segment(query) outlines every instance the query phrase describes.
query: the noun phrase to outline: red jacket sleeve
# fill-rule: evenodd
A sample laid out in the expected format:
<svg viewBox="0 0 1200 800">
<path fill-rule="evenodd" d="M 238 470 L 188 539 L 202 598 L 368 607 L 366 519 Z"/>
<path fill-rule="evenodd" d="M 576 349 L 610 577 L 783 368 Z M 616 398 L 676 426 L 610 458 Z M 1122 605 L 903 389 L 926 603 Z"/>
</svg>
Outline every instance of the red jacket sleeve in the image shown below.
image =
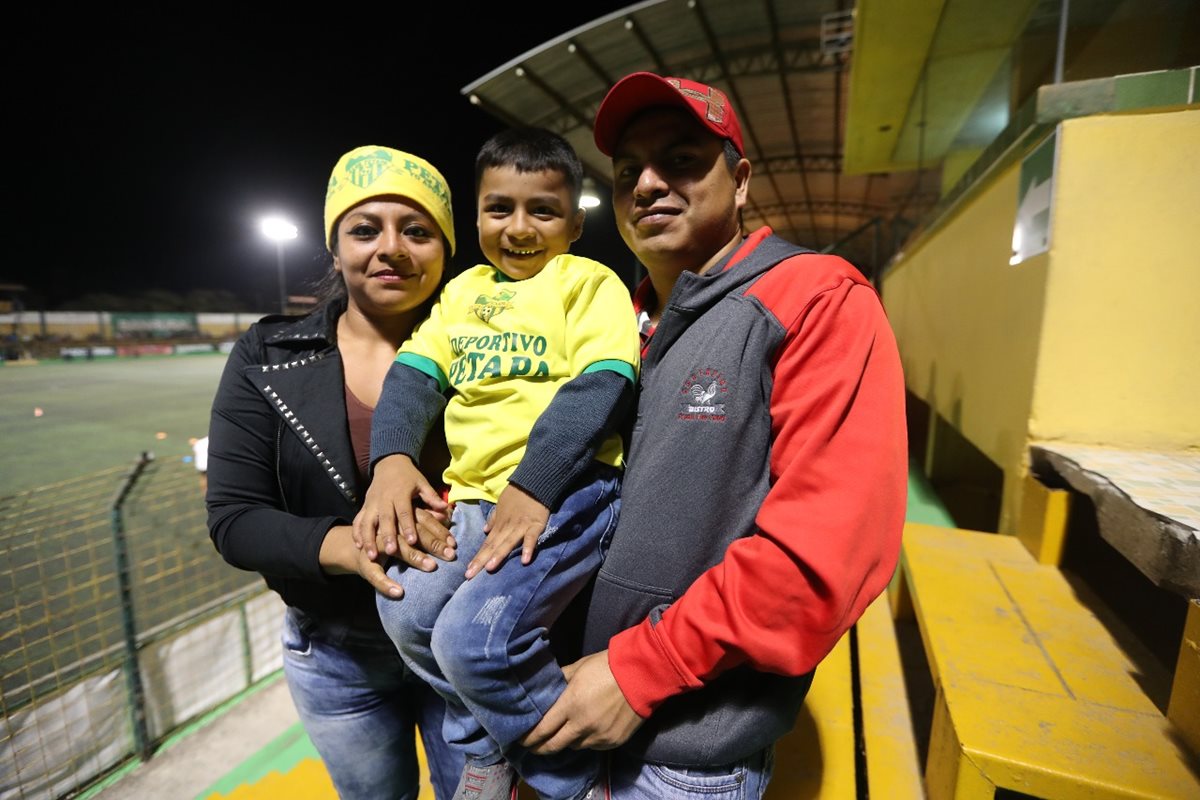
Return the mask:
<svg viewBox="0 0 1200 800">
<path fill-rule="evenodd" d="M 649 619 L 611 638 L 609 660 L 613 674 L 634 711 L 645 717 L 670 696 L 702 686 L 724 671 L 743 664 L 764 672 L 798 676 L 813 670 L 891 579 L 897 560 L 906 502 L 907 458 L 903 380 L 895 340 L 874 289 L 847 278 L 839 267 L 821 291 L 797 297 L 794 269 L 773 269 L 751 289 L 788 329 L 776 353 L 770 409 L 772 421 L 771 485 L 756 517 L 757 532 L 730 545 L 723 561 L 701 575 L 655 624 Z M 801 259 L 809 270 L 817 257 Z M 839 259 L 819 259 L 827 265 Z"/>
</svg>

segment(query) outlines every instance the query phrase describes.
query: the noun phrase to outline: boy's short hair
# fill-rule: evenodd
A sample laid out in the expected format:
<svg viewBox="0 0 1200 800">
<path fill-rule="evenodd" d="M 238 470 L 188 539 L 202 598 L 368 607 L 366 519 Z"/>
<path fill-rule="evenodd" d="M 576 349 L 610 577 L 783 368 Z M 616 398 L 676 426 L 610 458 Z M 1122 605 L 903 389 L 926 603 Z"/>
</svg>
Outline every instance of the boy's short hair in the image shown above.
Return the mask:
<svg viewBox="0 0 1200 800">
<path fill-rule="evenodd" d="M 581 162 L 573 147 L 562 137 L 546 129 L 533 127 L 517 127 L 503 131 L 493 136 L 484 143 L 477 156 L 475 166 L 475 189 L 477 197 L 483 174 L 487 168 L 510 166 L 522 173 L 549 171 L 560 172 L 566 180 L 571 193 L 573 208 L 578 207 L 582 189 L 583 169 Z"/>
</svg>

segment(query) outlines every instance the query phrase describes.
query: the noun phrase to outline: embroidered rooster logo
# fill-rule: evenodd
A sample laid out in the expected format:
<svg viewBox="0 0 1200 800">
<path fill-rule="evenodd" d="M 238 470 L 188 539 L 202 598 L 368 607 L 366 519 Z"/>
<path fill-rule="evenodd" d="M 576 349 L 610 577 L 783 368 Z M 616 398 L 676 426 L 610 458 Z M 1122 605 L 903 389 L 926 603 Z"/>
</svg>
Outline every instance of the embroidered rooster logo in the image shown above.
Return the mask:
<svg viewBox="0 0 1200 800">
<path fill-rule="evenodd" d="M 706 388 L 699 384 L 693 384 L 690 388 L 690 394 L 695 405 L 704 405 L 716 395 L 717 391 L 717 381 L 712 381 Z"/>
<path fill-rule="evenodd" d="M 690 422 L 723 423 L 727 418 L 726 404 L 732 396 L 730 386 L 719 370 L 711 367 L 703 367 L 691 371 L 679 385 L 679 401 L 681 405 L 677 415 L 678 420 Z"/>
<path fill-rule="evenodd" d="M 469 310 L 486 323 L 493 317 L 501 313 L 505 310 L 513 307 L 512 299 L 516 293 L 503 288 L 490 298 L 483 294 L 478 295 L 476 300 Z"/>
</svg>

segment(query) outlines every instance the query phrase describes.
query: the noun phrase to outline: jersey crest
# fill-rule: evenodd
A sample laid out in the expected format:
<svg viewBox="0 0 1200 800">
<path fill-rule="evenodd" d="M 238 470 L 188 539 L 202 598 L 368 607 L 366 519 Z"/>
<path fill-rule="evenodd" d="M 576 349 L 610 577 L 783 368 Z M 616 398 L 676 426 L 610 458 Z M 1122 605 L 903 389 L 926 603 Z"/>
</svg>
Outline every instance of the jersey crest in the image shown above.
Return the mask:
<svg viewBox="0 0 1200 800">
<path fill-rule="evenodd" d="M 515 296 L 515 292 L 507 289 L 501 289 L 491 297 L 479 294 L 469 310 L 483 321 L 488 322 L 493 317 L 514 306 L 511 301 Z"/>
</svg>

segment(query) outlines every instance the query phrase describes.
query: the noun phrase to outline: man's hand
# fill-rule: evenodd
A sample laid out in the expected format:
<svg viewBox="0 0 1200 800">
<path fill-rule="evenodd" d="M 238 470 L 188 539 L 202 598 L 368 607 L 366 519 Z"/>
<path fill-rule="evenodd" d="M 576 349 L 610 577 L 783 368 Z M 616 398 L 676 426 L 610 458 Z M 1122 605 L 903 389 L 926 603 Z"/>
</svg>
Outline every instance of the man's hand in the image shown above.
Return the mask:
<svg viewBox="0 0 1200 800">
<path fill-rule="evenodd" d="M 542 719 L 522 740 L 522 744 L 537 754 L 555 753 L 567 748 L 605 750 L 616 748 L 627 741 L 645 721 L 629 705 L 611 672 L 606 650 L 585 657 L 563 669 L 568 682 L 567 688 Z"/>
<path fill-rule="evenodd" d="M 496 571 L 507 557 L 520 545 L 522 549 L 521 564 L 528 564 L 532 561 L 538 538 L 545 529 L 550 514 L 549 509 L 517 486 L 509 484 L 501 494 L 491 517 L 484 526 L 487 539 L 466 568 L 465 579 L 471 579 L 482 569 L 492 572 Z"/>
<path fill-rule="evenodd" d="M 397 454 L 380 459 L 375 466 L 372 481 L 365 498 L 363 507 L 354 519 L 353 538 L 355 546 L 364 549 L 368 558 L 374 560 L 379 554 L 396 555 L 400 549 L 399 535 L 410 547 L 418 545 L 421 524 L 413 505 L 413 497 L 419 497 L 439 521 L 445 524 L 448 504 L 442 499 L 407 455 Z M 447 532 L 442 549 L 427 551 L 448 559 L 452 557 L 453 539 Z"/>
</svg>

